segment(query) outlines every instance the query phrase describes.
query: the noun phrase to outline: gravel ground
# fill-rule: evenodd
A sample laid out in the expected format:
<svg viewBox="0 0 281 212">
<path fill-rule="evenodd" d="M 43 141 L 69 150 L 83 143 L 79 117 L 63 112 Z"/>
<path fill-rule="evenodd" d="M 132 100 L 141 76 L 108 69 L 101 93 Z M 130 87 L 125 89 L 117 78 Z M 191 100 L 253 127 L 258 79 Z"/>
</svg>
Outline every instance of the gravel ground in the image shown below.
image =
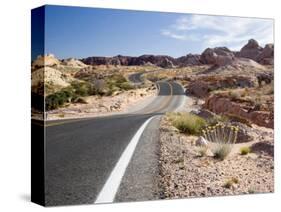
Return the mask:
<svg viewBox="0 0 281 212">
<path fill-rule="evenodd" d="M 170 199 L 173 198 L 196 197 L 245 194 L 254 193 L 266 193 L 274 191 L 274 172 L 273 149 L 273 130 L 266 128 L 255 126 L 254 127 L 260 134 L 259 140 L 255 140 L 248 143 L 235 144 L 231 154 L 225 160 L 221 161 L 215 159 L 210 155 L 198 157 L 198 148 L 195 144 L 197 137 L 193 136 L 188 136 L 178 133 L 177 130 L 170 125 L 166 117 L 163 117 L 160 126 L 160 179 L 164 192 L 164 198 Z M 252 147 L 253 153 L 246 155 L 240 155 L 239 150 L 242 145 Z M 227 189 L 226 185 L 230 180 L 231 184 Z"/>
</svg>

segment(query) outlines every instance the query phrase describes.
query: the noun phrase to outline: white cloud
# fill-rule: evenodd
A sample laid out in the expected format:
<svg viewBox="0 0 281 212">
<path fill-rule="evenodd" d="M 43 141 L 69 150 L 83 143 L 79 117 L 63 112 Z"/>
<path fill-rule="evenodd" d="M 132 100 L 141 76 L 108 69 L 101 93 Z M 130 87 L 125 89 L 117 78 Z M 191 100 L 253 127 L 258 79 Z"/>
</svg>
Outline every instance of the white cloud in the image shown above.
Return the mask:
<svg viewBox="0 0 281 212">
<path fill-rule="evenodd" d="M 196 15 L 186 15 L 188 16 L 183 16 L 177 19 L 174 25 L 167 27 L 168 28 L 161 31 L 162 35 L 170 37 L 175 39 L 187 41 L 200 41 L 203 48 L 221 46 L 226 46 L 234 50 L 239 50 L 249 39 L 254 38 L 262 45 L 273 42 L 273 21 L 269 19 L 249 18 L 232 17 L 220 16 Z"/>
</svg>

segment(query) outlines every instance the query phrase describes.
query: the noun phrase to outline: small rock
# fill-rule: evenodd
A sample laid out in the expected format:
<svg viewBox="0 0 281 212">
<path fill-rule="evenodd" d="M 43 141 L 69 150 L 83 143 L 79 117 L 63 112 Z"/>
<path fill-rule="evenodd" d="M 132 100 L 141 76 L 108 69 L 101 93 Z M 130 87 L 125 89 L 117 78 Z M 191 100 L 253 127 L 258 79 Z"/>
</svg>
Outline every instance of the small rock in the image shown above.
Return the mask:
<svg viewBox="0 0 281 212">
<path fill-rule="evenodd" d="M 208 141 L 204 138 L 201 136 L 196 140 L 195 145 L 198 146 L 207 146 L 208 145 Z"/>
</svg>

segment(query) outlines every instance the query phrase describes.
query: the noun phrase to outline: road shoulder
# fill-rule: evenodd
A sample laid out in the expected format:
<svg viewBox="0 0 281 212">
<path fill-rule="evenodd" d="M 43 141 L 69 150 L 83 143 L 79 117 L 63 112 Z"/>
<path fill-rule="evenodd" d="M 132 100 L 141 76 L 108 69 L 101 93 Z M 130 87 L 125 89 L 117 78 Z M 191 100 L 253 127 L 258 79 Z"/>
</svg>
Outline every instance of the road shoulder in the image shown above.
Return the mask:
<svg viewBox="0 0 281 212">
<path fill-rule="evenodd" d="M 128 166 L 117 193 L 115 198 L 115 202 L 124 202 L 135 201 L 154 200 L 159 199 L 160 188 L 159 187 L 159 167 L 158 163 L 159 159 L 159 126 L 160 116 L 156 116 L 149 124 L 142 135 L 139 142 L 135 152 Z"/>
</svg>

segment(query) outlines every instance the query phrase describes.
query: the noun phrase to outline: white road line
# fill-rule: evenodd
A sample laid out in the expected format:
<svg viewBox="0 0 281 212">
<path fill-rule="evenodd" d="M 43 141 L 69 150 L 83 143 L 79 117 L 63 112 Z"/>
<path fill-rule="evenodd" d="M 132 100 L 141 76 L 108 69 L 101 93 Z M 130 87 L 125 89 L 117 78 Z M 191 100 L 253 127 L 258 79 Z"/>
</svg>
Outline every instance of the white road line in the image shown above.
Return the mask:
<svg viewBox="0 0 281 212">
<path fill-rule="evenodd" d="M 146 127 L 149 123 L 154 117 L 151 117 L 143 123 L 129 143 L 128 145 L 122 154 L 110 175 L 99 194 L 95 202 L 96 203 L 112 203 L 118 190 L 119 186 L 124 175 L 127 167 L 131 159 L 137 145 L 142 134 Z"/>
</svg>

